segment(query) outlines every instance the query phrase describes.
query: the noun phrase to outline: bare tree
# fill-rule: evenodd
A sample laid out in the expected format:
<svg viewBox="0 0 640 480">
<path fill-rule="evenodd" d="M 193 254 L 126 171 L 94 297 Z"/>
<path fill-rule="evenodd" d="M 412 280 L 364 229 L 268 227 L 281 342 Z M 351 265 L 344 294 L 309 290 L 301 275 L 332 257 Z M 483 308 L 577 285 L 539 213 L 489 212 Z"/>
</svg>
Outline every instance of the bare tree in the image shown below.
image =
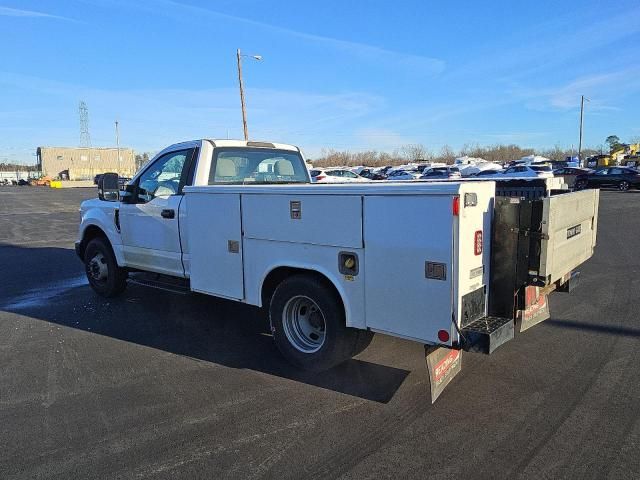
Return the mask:
<svg viewBox="0 0 640 480">
<path fill-rule="evenodd" d="M 448 164 L 453 164 L 456 157 L 456 155 L 452 148 L 448 145 L 444 145 L 441 149 L 438 155 L 434 156 L 434 160 Z"/>
<path fill-rule="evenodd" d="M 424 145 L 420 144 L 409 144 L 401 147 L 400 150 L 401 154 L 407 161 L 412 162 L 422 161 L 427 159 L 431 157 L 430 153 Z"/>
</svg>

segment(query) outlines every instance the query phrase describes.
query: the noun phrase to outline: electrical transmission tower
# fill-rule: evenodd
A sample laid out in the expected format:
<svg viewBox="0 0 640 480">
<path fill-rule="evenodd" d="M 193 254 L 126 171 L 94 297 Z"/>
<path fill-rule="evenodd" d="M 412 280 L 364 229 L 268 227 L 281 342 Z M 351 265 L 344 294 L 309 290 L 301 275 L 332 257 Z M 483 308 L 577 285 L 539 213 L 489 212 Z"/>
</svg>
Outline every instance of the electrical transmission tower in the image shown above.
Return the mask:
<svg viewBox="0 0 640 480">
<path fill-rule="evenodd" d="M 79 106 L 80 130 L 80 146 L 90 148 L 91 146 L 91 140 L 89 130 L 89 126 L 88 107 L 84 101 L 80 101 Z"/>
</svg>

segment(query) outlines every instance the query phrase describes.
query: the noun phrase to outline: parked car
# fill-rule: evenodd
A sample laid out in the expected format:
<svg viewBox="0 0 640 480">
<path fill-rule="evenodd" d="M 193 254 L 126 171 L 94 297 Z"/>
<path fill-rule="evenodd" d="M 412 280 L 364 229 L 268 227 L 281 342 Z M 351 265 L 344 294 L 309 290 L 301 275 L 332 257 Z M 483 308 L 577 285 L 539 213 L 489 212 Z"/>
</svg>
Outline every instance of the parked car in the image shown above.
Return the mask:
<svg viewBox="0 0 640 480">
<path fill-rule="evenodd" d="M 324 183 L 341 183 L 362 182 L 369 181 L 366 179 L 356 174 L 345 168 L 346 169 L 313 169 L 309 171 L 313 182 L 315 183 L 319 182 Z"/>
<path fill-rule="evenodd" d="M 569 175 L 584 175 L 593 172 L 593 170 L 588 168 L 568 167 L 560 168 L 553 170 L 553 175 L 560 175 L 564 176 Z"/>
<path fill-rule="evenodd" d="M 553 170 L 554 176 L 562 176 L 566 184 L 571 188 L 575 187 L 576 179 L 581 175 L 587 175 L 594 171 L 586 168 L 564 167 Z"/>
<path fill-rule="evenodd" d="M 455 167 L 448 166 L 446 167 L 440 167 L 430 168 L 424 171 L 424 173 L 418 178 L 425 180 L 448 179 L 458 179 L 462 177 L 459 168 Z"/>
<path fill-rule="evenodd" d="M 505 170 L 482 170 L 477 173 L 471 176 L 476 177 L 489 177 L 498 175 L 502 174 Z"/>
<path fill-rule="evenodd" d="M 587 188 L 615 187 L 622 191 L 628 190 L 631 188 L 640 188 L 640 172 L 630 167 L 605 167 L 588 173 L 577 176 L 575 183 L 575 187 L 579 190 Z"/>
<path fill-rule="evenodd" d="M 360 176 L 367 179 L 372 180 L 383 180 L 387 178 L 384 174 L 374 171 L 374 169 L 366 168 L 361 171 Z"/>
<path fill-rule="evenodd" d="M 524 178 L 553 177 L 553 173 L 550 165 L 540 164 L 542 165 L 516 165 L 509 167 L 501 173 L 495 173 L 494 175 L 499 178 L 509 177 L 518 178 Z M 491 178 L 491 175 L 485 175 L 485 178 Z"/>
<path fill-rule="evenodd" d="M 401 169 L 397 169 L 389 172 L 385 180 L 394 181 L 415 180 L 417 177 L 412 173 L 406 170 Z"/>
</svg>

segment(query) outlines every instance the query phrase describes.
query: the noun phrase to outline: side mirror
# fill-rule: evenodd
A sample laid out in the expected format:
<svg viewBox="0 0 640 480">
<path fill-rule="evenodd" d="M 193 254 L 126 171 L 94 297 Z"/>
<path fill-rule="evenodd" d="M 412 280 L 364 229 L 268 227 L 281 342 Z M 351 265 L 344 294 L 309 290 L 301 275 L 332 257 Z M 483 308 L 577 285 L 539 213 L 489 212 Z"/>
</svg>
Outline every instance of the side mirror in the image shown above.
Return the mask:
<svg viewBox="0 0 640 480">
<path fill-rule="evenodd" d="M 119 177 L 117 173 L 105 173 L 99 178 L 98 183 L 98 199 L 105 201 L 114 201 L 114 202 L 119 200 L 119 185 L 118 183 Z"/>
<path fill-rule="evenodd" d="M 135 198 L 136 190 L 136 183 L 132 184 L 126 184 L 121 187 L 120 194 L 120 201 L 125 204 L 129 204 L 136 203 L 136 196 Z"/>
</svg>

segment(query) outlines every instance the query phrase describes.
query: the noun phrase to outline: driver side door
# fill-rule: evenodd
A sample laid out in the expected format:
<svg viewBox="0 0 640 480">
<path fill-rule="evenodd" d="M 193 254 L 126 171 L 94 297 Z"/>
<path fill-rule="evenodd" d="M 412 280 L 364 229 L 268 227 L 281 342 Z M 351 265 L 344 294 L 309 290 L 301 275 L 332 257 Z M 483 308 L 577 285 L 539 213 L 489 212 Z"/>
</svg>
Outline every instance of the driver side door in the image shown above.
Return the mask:
<svg viewBox="0 0 640 480">
<path fill-rule="evenodd" d="M 186 182 L 195 149 L 185 149 L 167 153 L 155 160 L 138 178 L 132 192 L 133 196 L 128 203 L 122 203 L 120 209 L 120 222 L 124 256 L 127 266 L 183 278 L 184 274 L 179 228 L 179 207 L 183 198 L 182 189 Z"/>
</svg>

